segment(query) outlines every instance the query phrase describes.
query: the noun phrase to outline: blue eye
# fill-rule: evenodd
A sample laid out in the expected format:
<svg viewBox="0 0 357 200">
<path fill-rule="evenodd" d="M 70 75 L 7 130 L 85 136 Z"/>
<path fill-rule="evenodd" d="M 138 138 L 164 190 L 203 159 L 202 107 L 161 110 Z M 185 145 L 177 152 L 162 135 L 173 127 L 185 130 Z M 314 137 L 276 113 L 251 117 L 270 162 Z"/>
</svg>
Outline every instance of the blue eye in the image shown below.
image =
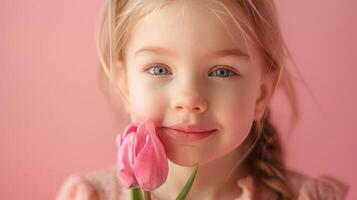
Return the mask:
<svg viewBox="0 0 357 200">
<path fill-rule="evenodd" d="M 210 73 L 209 72 L 209 76 L 216 76 L 223 77 L 236 76 L 237 74 L 237 73 L 229 69 L 223 68 L 217 68 L 217 69 Z M 148 70 L 151 75 L 171 75 L 172 73 L 165 67 L 158 65 L 154 65 L 148 69 Z"/>
<path fill-rule="evenodd" d="M 166 68 L 156 65 L 157 66 L 154 66 L 148 69 L 148 71 L 151 73 L 149 74 L 156 75 L 167 75 L 167 71 L 168 72 L 170 71 Z M 171 74 L 170 72 L 169 74 Z"/>
<path fill-rule="evenodd" d="M 225 68 L 219 68 L 213 71 L 214 72 L 209 73 L 210 77 L 212 74 L 215 74 L 215 76 L 226 77 L 230 76 L 234 76 L 238 74 L 233 71 Z"/>
</svg>

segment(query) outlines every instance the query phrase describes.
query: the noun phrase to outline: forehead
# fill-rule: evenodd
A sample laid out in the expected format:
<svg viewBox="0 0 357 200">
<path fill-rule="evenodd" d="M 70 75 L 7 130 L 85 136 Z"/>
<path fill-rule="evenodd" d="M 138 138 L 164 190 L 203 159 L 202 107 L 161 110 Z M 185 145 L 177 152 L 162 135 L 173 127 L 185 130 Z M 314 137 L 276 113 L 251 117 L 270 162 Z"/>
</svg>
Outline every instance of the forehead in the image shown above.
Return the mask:
<svg viewBox="0 0 357 200">
<path fill-rule="evenodd" d="M 219 6 L 208 0 L 202 1 L 173 1 L 138 20 L 133 27 L 128 45 L 128 51 L 133 54 L 147 47 L 161 47 L 161 51 L 163 49 L 171 50 L 165 52 L 176 56 L 193 55 L 202 56 L 207 55 L 211 55 L 210 53 L 229 49 L 248 57 L 251 54 L 243 35 L 239 28 L 228 14 Z"/>
</svg>

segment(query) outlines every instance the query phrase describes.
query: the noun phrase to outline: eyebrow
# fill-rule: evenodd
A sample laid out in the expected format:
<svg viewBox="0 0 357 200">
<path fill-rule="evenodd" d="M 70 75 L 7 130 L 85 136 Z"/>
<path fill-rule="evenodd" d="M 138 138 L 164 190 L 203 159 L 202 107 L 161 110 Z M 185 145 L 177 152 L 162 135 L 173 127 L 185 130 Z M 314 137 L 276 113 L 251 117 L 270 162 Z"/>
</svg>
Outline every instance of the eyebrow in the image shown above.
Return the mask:
<svg viewBox="0 0 357 200">
<path fill-rule="evenodd" d="M 236 57 L 245 57 L 249 58 L 249 55 L 244 52 L 238 48 L 233 48 L 229 49 L 226 49 L 214 51 L 206 55 L 209 57 L 225 57 L 229 56 Z M 173 57 L 176 55 L 174 51 L 170 49 L 161 47 L 149 46 L 147 47 L 145 47 L 135 52 L 135 55 L 137 55 L 141 53 L 153 53 L 159 55 L 165 55 Z"/>
</svg>

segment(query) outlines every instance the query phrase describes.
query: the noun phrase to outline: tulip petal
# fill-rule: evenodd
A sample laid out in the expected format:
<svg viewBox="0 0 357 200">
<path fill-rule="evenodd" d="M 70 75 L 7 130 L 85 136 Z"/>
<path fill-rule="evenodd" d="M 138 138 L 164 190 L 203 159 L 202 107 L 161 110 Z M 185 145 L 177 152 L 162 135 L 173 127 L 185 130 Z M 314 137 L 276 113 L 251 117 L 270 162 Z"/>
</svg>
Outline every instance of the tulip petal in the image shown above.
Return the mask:
<svg viewBox="0 0 357 200">
<path fill-rule="evenodd" d="M 166 180 L 168 172 L 168 164 L 167 159 L 165 153 L 156 153 L 154 145 L 151 138 L 149 138 L 142 150 L 138 155 L 136 159 L 136 162 L 132 169 L 138 183 L 143 190 L 149 191 L 154 189 L 158 187 L 163 184 Z"/>
<path fill-rule="evenodd" d="M 125 138 L 128 134 L 132 132 L 136 132 L 137 130 L 137 128 L 138 124 L 136 123 L 132 123 L 126 127 L 123 134 L 122 138 Z"/>
<path fill-rule="evenodd" d="M 156 171 L 155 166 L 158 166 L 158 163 L 155 162 L 156 160 L 153 155 L 153 150 L 151 142 L 147 142 L 149 143 L 146 143 L 142 150 L 138 155 L 136 159 L 135 165 L 132 168 L 138 183 L 142 189 L 147 190 L 151 190 L 159 186 L 157 183 L 160 178 L 157 177 L 158 175 Z"/>
<path fill-rule="evenodd" d="M 143 148 L 148 138 L 147 137 L 148 135 L 145 124 L 143 123 L 139 125 L 137 129 L 137 141 L 135 145 L 135 151 L 136 155 L 134 156 L 137 156 Z"/>
<path fill-rule="evenodd" d="M 145 127 L 146 133 L 148 137 L 145 139 L 150 139 L 151 141 L 154 152 L 152 152 L 156 155 L 153 155 L 156 160 L 157 161 L 151 161 L 155 163 L 160 163 L 160 165 L 162 168 L 158 173 L 162 172 L 164 174 L 162 174 L 158 177 L 162 177 L 165 181 L 168 173 L 168 164 L 167 157 L 165 151 L 165 149 L 162 143 L 158 137 L 157 138 L 157 134 L 154 123 L 153 122 L 149 120 L 145 120 L 141 125 L 143 126 L 141 127 Z M 148 142 L 150 141 L 145 141 Z"/>
<path fill-rule="evenodd" d="M 162 166 L 161 172 L 163 173 L 161 177 L 163 178 L 163 181 L 166 180 L 167 175 L 169 170 L 167 158 L 165 149 L 163 144 L 157 136 L 155 128 L 152 130 L 153 129 L 149 129 L 150 131 L 150 136 L 151 142 L 153 145 L 156 158 L 158 158 L 157 163 L 161 163 L 161 168 Z"/>
<path fill-rule="evenodd" d="M 131 155 L 133 143 L 133 141 L 135 138 L 135 133 L 131 131 L 126 137 L 122 142 L 122 143 L 118 148 L 117 160 L 117 164 L 118 168 L 117 167 L 118 172 L 117 174 L 119 175 L 122 181 L 127 188 L 132 187 L 130 186 L 135 185 L 135 179 L 134 174 L 131 167 L 131 162 L 134 160 Z"/>
<path fill-rule="evenodd" d="M 163 145 L 157 136 L 154 123 L 146 119 L 143 123 L 139 124 L 133 123 L 126 127 L 125 131 L 121 136 L 117 136 L 117 155 L 118 175 L 127 188 L 139 186 L 144 190 L 149 191 L 158 187 L 165 182 L 168 174 L 168 163 L 164 147 Z"/>
</svg>

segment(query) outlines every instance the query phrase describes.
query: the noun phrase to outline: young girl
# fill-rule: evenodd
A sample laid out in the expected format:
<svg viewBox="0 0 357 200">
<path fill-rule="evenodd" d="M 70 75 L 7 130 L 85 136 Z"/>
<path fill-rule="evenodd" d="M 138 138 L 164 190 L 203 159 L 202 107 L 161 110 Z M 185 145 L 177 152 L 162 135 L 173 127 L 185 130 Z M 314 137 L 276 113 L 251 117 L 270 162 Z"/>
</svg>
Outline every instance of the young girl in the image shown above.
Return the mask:
<svg viewBox="0 0 357 200">
<path fill-rule="evenodd" d="M 324 199 L 344 199 L 349 186 L 327 176 L 314 178 L 286 169 L 284 162 L 282 148 L 275 126 L 271 123 L 269 103 L 278 86 L 285 91 L 291 102 L 293 114 L 298 115 L 294 89 L 289 74 L 285 68 L 288 55 L 279 28 L 275 6 L 271 0 L 109 0 L 103 10 L 103 21 L 98 38 L 98 48 L 102 66 L 102 77 L 110 94 L 113 91 L 120 94 L 132 122 L 140 122 L 145 119 L 151 119 L 157 128 L 158 135 L 164 145 L 169 161 L 169 174 L 165 183 L 151 193 L 151 199 L 170 200 L 175 198 L 192 172 L 193 166 L 200 165 L 193 187 L 186 198 L 190 200 L 206 199 L 248 200 L 257 199 L 297 199 L 301 200 Z M 58 194 L 58 199 L 101 199 L 105 200 L 130 199 L 130 193 L 116 177 L 116 165 L 84 175 L 73 175 L 62 186 Z M 190 131 L 194 126 L 201 131 L 210 131 L 210 135 L 199 139 L 173 138 L 164 131 L 178 124 L 175 129 Z M 102 44 L 103 33 L 109 27 L 106 43 Z M 108 26 L 103 26 L 107 22 Z"/>
</svg>

